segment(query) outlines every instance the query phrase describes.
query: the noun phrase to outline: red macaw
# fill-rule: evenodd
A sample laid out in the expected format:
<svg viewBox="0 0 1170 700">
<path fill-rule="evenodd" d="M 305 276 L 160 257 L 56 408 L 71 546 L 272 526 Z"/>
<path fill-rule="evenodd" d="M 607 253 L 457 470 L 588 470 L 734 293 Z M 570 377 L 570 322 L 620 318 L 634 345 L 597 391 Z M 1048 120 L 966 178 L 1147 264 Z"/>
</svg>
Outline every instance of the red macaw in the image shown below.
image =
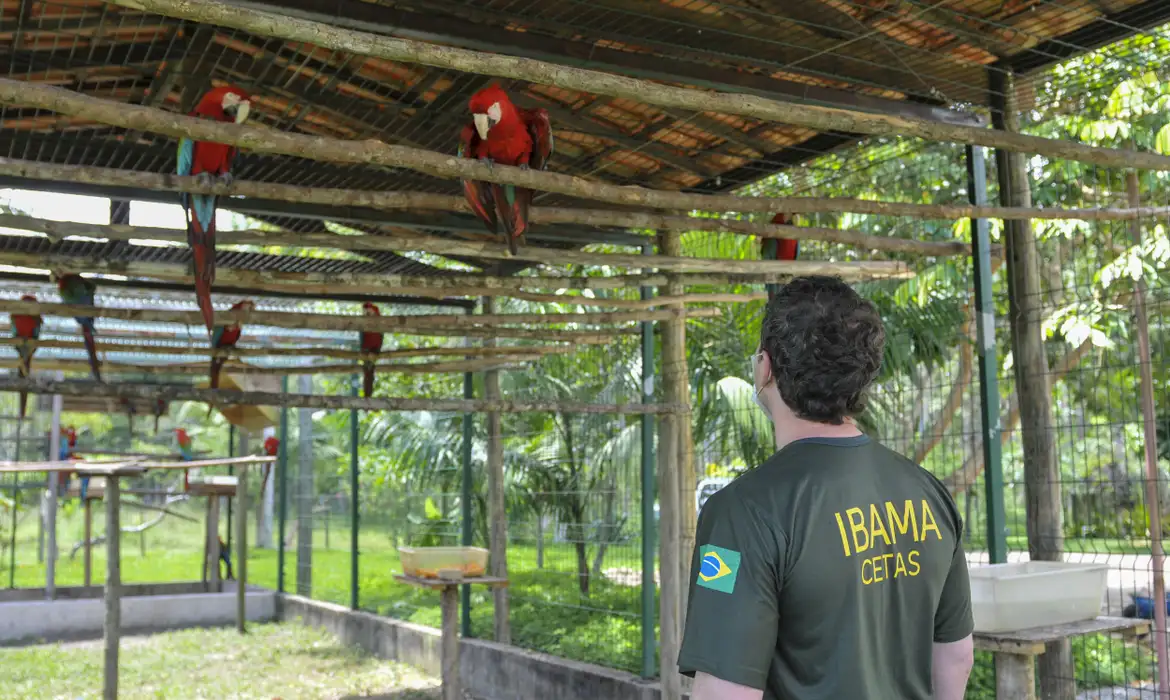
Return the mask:
<svg viewBox="0 0 1170 700">
<path fill-rule="evenodd" d="M 363 372 L 363 396 L 368 398 L 372 395 L 375 383 L 376 355 L 382 349 L 384 338 L 384 333 L 363 330 L 360 334 L 360 348 L 362 353 L 368 353 L 367 357 L 362 360 Z M 380 312 L 377 306 L 371 302 L 365 302 L 363 306 L 364 316 L 380 316 Z"/>
<path fill-rule="evenodd" d="M 460 157 L 474 158 L 491 164 L 497 162 L 507 165 L 545 170 L 553 151 L 553 135 L 547 109 L 518 109 L 498 84 L 493 84 L 473 94 L 469 103 L 473 121 L 461 129 L 458 151 Z M 463 181 L 465 196 L 473 211 L 493 234 L 498 232 L 498 222 L 502 220 L 510 251 L 515 255 L 528 227 L 529 208 L 533 192 L 526 188 L 476 181 Z"/>
<path fill-rule="evenodd" d="M 214 311 L 211 301 L 211 287 L 215 277 L 215 219 L 217 196 L 211 195 L 180 193 L 180 200 L 186 216 L 188 243 L 191 249 L 197 301 L 209 333 L 214 329 Z M 214 142 L 194 141 L 184 137 L 178 141 L 177 174 L 183 176 L 195 175 L 204 186 L 211 186 L 213 176 L 228 184 L 232 182 L 231 165 L 238 151 L 236 147 Z M 231 85 L 214 88 L 205 94 L 191 113 L 192 116 L 230 123 L 242 123 L 247 119 L 251 104 L 249 94 Z"/>
<path fill-rule="evenodd" d="M 216 326 L 212 334 L 211 344 L 212 350 L 231 348 L 235 346 L 242 334 L 242 329 L 239 322 L 235 322 L 229 326 Z M 225 355 L 213 355 L 211 361 L 209 387 L 216 390 L 219 386 L 220 371 L 228 359 Z M 250 311 L 255 307 L 254 302 L 246 299 L 233 305 L 230 310 L 237 311 Z M 208 416 L 214 409 L 209 405 Z"/>
<path fill-rule="evenodd" d="M 21 339 L 22 343 L 16 346 L 20 360 L 18 371 L 20 378 L 28 378 L 31 368 L 31 360 L 36 349 L 36 342 L 39 338 L 44 319 L 39 315 L 12 314 L 11 318 L 13 337 Z M 24 419 L 26 415 L 27 397 L 27 392 L 21 391 L 19 397 L 19 418 Z M 37 302 L 36 296 L 31 295 L 22 295 L 21 301 Z"/>
<path fill-rule="evenodd" d="M 194 457 L 192 449 L 192 441 L 190 437 L 183 428 L 175 428 L 174 431 L 178 447 L 178 451 L 181 461 L 193 461 Z M 189 470 L 184 470 L 184 492 L 189 491 Z"/>
<path fill-rule="evenodd" d="M 778 260 L 791 261 L 797 258 L 799 241 L 795 239 L 779 238 L 767 238 L 762 240 L 761 258 L 767 260 Z M 788 223 L 788 216 L 783 213 L 777 213 L 772 220 L 772 224 L 784 225 Z M 772 283 L 766 285 L 769 301 L 778 293 L 780 285 Z"/>
</svg>

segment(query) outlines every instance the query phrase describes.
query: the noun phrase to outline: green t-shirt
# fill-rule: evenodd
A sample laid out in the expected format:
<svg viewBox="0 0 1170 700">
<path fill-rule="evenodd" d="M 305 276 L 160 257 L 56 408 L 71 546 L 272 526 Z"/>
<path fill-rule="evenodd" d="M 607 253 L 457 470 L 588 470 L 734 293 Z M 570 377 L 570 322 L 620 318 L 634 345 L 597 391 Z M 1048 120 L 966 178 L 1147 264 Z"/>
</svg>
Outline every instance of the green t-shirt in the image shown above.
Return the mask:
<svg viewBox="0 0 1170 700">
<path fill-rule="evenodd" d="M 698 670 L 733 683 L 764 690 L 764 700 L 932 700 L 931 643 L 959 641 L 973 631 L 967 567 L 961 542 L 962 522 L 951 496 L 937 479 L 907 459 L 863 435 L 851 438 L 802 439 L 786 446 L 758 468 L 739 477 L 705 502 L 698 523 L 685 628 L 678 664 L 680 672 L 692 677 Z"/>
</svg>

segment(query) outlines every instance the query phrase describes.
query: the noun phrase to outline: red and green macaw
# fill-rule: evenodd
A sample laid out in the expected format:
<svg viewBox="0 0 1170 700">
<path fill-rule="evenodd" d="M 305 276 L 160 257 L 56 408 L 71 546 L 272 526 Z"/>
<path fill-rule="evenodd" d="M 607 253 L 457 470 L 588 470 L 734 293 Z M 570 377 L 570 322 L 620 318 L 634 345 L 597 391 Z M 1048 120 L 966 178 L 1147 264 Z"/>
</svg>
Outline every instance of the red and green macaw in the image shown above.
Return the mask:
<svg viewBox="0 0 1170 700">
<path fill-rule="evenodd" d="M 242 334 L 242 329 L 239 322 L 235 322 L 230 325 L 224 325 L 216 326 L 211 336 L 211 346 L 213 350 L 231 348 L 235 346 Z M 212 355 L 209 386 L 213 390 L 219 388 L 219 378 L 221 370 L 227 360 L 226 355 Z M 230 310 L 237 311 L 249 311 L 255 308 L 254 302 L 246 299 L 233 305 Z M 212 406 L 209 405 L 208 416 L 212 410 Z"/>
<path fill-rule="evenodd" d="M 278 456 L 280 441 L 274 434 L 265 439 L 263 446 L 264 451 L 267 456 L 274 457 Z M 266 484 L 272 469 L 272 464 L 270 463 L 265 465 L 260 491 L 262 494 L 266 486 Z"/>
<path fill-rule="evenodd" d="M 20 378 L 29 378 L 31 367 L 31 361 L 36 349 L 36 342 L 39 338 L 44 319 L 39 315 L 11 314 L 11 320 L 13 337 L 23 341 L 17 346 L 20 362 L 18 370 Z M 21 391 L 19 397 L 19 419 L 26 418 L 27 392 Z M 23 295 L 20 300 L 37 303 L 36 297 L 31 295 Z"/>
<path fill-rule="evenodd" d="M 473 121 L 462 128 L 457 155 L 487 162 L 542 170 L 546 169 L 553 150 L 553 135 L 547 109 L 518 109 L 498 84 L 493 84 L 473 94 L 469 103 Z M 510 251 L 515 255 L 529 225 L 529 209 L 533 194 L 531 189 L 485 182 L 464 180 L 463 185 L 465 196 L 473 211 L 493 234 L 498 232 L 498 223 L 502 222 Z"/>
<path fill-rule="evenodd" d="M 376 356 L 382 349 L 384 338 L 384 333 L 363 330 L 360 334 L 360 348 L 362 353 L 368 353 L 367 357 L 362 360 L 363 374 L 363 396 L 368 398 L 372 395 L 375 383 Z M 380 316 L 380 311 L 376 305 L 371 302 L 364 302 L 363 307 L 364 316 Z"/>
<path fill-rule="evenodd" d="M 765 260 L 778 260 L 791 261 L 797 258 L 799 241 L 795 239 L 779 238 L 767 238 L 762 240 L 761 258 Z M 780 284 L 766 284 L 769 302 L 779 292 Z M 788 223 L 788 215 L 778 212 L 770 223 L 784 225 Z"/>
<path fill-rule="evenodd" d="M 68 273 L 56 276 L 62 302 L 71 305 L 95 306 L 96 283 L 75 273 Z M 74 317 L 81 327 L 89 362 L 94 379 L 98 382 L 102 381 L 96 347 L 94 317 Z"/>
<path fill-rule="evenodd" d="M 186 216 L 188 243 L 191 249 L 197 301 L 209 333 L 214 329 L 214 311 L 211 301 L 211 287 L 215 277 L 215 220 L 217 197 L 213 195 L 180 193 L 180 200 Z M 238 150 L 234 146 L 206 141 L 194 141 L 184 137 L 179 140 L 177 159 L 177 174 L 181 176 L 196 176 L 204 186 L 210 186 L 214 177 L 228 185 L 232 180 L 231 167 Z M 230 85 L 211 89 L 201 99 L 190 115 L 222 122 L 244 123 L 250 111 L 250 96 L 241 89 Z"/>
<path fill-rule="evenodd" d="M 194 461 L 194 456 L 191 438 L 183 428 L 175 428 L 174 431 L 178 447 L 178 451 L 181 461 Z M 189 470 L 184 470 L 184 492 L 189 491 Z"/>
</svg>

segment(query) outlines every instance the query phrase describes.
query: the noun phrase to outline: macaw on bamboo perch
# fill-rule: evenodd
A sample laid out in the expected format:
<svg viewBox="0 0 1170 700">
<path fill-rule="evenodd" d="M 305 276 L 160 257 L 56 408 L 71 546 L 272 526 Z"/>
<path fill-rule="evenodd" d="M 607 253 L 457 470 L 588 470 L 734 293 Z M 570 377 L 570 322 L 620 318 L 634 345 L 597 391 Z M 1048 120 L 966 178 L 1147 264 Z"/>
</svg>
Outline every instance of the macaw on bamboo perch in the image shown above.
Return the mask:
<svg viewBox="0 0 1170 700">
<path fill-rule="evenodd" d="M 490 166 L 496 162 L 525 169 L 545 170 L 553 151 L 553 134 L 547 109 L 518 109 L 498 84 L 493 84 L 473 94 L 469 103 L 473 121 L 462 128 L 459 139 L 458 156 L 482 160 Z M 516 186 L 465 180 L 463 186 L 466 199 L 474 212 L 493 234 L 498 233 L 498 225 L 501 221 L 510 251 L 514 256 L 528 228 L 532 190 Z"/>
<path fill-rule="evenodd" d="M 213 351 L 227 349 L 234 347 L 243 333 L 241 325 L 238 321 L 228 325 L 220 325 L 215 327 L 211 339 L 211 346 Z M 209 384 L 209 388 L 216 390 L 219 386 L 220 373 L 227 360 L 227 356 L 213 354 L 211 361 Z M 251 311 L 256 305 L 251 300 L 245 299 L 233 305 L 230 310 L 237 311 Z M 209 404 L 208 415 L 212 413 L 213 407 Z"/>
<path fill-rule="evenodd" d="M 192 252 L 192 265 L 198 304 L 210 333 L 214 327 L 214 309 L 211 302 L 211 289 L 215 276 L 215 217 L 218 197 L 214 195 L 180 193 L 180 200 L 186 216 L 188 243 Z M 231 168 L 238 151 L 236 147 L 214 142 L 196 141 L 184 137 L 179 140 L 177 158 L 177 174 L 183 176 L 196 176 L 204 185 L 211 186 L 213 177 L 229 185 L 233 179 Z M 206 92 L 190 115 L 226 123 L 244 123 L 250 112 L 250 95 L 235 86 L 221 86 Z"/>
<path fill-rule="evenodd" d="M 39 315 L 11 314 L 12 336 L 23 341 L 17 348 L 20 361 L 18 371 L 20 378 L 26 378 L 30 375 L 31 367 L 31 361 L 36 349 L 36 342 L 39 338 L 43 323 L 43 318 Z M 27 397 L 27 392 L 22 391 L 19 395 L 19 417 L 22 421 L 26 417 Z M 37 302 L 36 296 L 26 294 L 21 297 L 21 301 Z"/>
<path fill-rule="evenodd" d="M 57 276 L 57 282 L 62 302 L 69 305 L 95 306 L 96 283 L 75 273 L 67 273 Z M 89 362 L 94 379 L 98 382 L 102 381 L 96 347 L 94 316 L 74 317 L 81 327 Z"/>
<path fill-rule="evenodd" d="M 363 330 L 360 334 L 360 346 L 361 352 L 367 355 L 362 359 L 363 375 L 363 396 L 367 398 L 372 396 L 374 390 L 377 355 L 381 350 L 384 342 L 384 333 Z M 380 316 L 379 308 L 371 302 L 364 302 L 363 307 L 364 316 Z"/>
<path fill-rule="evenodd" d="M 761 258 L 765 260 L 776 260 L 793 261 L 797 258 L 799 241 L 795 239 L 779 238 L 767 238 L 762 240 L 761 247 Z M 769 301 L 779 292 L 780 284 L 765 284 Z M 789 223 L 787 214 L 778 213 L 772 218 L 771 223 L 781 225 Z"/>
</svg>

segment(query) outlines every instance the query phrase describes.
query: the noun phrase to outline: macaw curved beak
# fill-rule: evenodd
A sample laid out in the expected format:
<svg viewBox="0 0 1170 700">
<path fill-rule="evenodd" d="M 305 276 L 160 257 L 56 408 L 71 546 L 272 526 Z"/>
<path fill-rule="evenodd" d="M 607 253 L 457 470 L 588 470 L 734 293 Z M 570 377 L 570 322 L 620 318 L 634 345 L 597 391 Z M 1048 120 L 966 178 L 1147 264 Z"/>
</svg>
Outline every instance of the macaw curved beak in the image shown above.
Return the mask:
<svg viewBox="0 0 1170 700">
<path fill-rule="evenodd" d="M 486 140 L 490 129 L 489 118 L 488 114 L 473 114 L 473 118 L 476 129 L 481 140 Z"/>
<path fill-rule="evenodd" d="M 244 123 L 250 112 L 250 101 L 242 101 L 235 110 L 235 123 L 238 124 Z"/>
</svg>

